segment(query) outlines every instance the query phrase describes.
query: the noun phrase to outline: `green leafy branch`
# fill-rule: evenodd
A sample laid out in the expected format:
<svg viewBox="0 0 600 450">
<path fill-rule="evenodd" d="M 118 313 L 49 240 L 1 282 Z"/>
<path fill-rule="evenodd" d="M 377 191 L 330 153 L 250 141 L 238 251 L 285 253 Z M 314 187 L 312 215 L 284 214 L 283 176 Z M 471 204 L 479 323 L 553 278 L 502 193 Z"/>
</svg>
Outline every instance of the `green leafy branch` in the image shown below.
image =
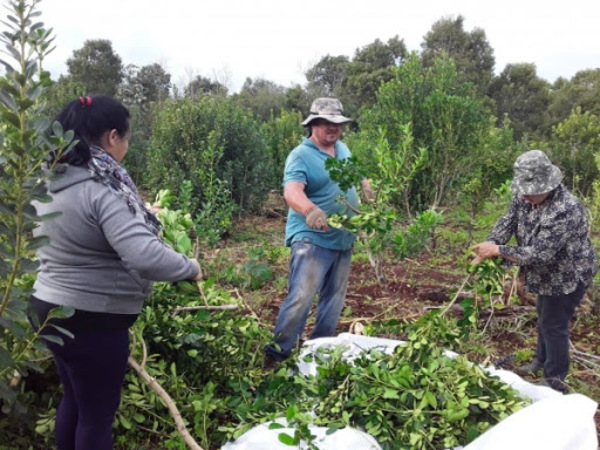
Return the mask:
<svg viewBox="0 0 600 450">
<path fill-rule="evenodd" d="M 52 125 L 52 136 L 48 136 L 50 121 L 45 115 L 44 97 L 51 83 L 48 72 L 42 70 L 43 59 L 53 50 L 51 30 L 45 29 L 43 23 L 36 21 L 41 13 L 35 10 L 39 1 L 21 1 L 9 1 L 10 13 L 2 24 L 7 29 L 0 34 L 6 57 L 0 60 L 6 72 L 0 79 L 0 204 L 0 399 L 4 404 L 6 412 L 13 404 L 18 408 L 15 391 L 9 386 L 8 381 L 15 373 L 21 376 L 31 369 L 40 371 L 40 367 L 30 361 L 41 348 L 36 343 L 39 333 L 32 333 L 26 318 L 27 298 L 32 294 L 31 281 L 39 265 L 35 257 L 35 250 L 49 242 L 45 236 L 32 237 L 32 231 L 40 221 L 52 220 L 56 214 L 38 217 L 32 201 L 47 202 L 50 198 L 47 193 L 46 182 L 53 168 L 45 170 L 44 165 L 50 152 L 60 157 L 74 145 L 72 132 L 64 132 L 59 124 Z"/>
<path fill-rule="evenodd" d="M 328 220 L 331 226 L 346 229 L 358 235 L 359 241 L 366 251 L 379 283 L 385 283 L 382 265 L 384 250 L 391 247 L 399 257 L 403 258 L 421 250 L 432 236 L 433 229 L 441 222 L 440 214 L 432 210 L 422 212 L 411 220 L 395 206 L 400 203 L 395 199 L 408 196 L 410 182 L 423 167 L 427 159 L 427 152 L 422 148 L 415 150 L 410 124 L 400 126 L 403 137 L 399 148 L 392 149 L 386 137 L 386 129 L 380 129 L 377 141 L 373 148 L 374 162 L 362 164 L 357 158 L 353 157 L 344 160 L 328 159 L 326 165 L 332 179 L 337 182 L 341 190 L 346 191 L 355 185 L 359 190 L 363 189 L 362 180 L 367 178 L 373 189 L 373 195 L 370 199 L 362 192 L 365 200 L 358 211 L 342 199 L 348 213 L 332 215 Z"/>
</svg>

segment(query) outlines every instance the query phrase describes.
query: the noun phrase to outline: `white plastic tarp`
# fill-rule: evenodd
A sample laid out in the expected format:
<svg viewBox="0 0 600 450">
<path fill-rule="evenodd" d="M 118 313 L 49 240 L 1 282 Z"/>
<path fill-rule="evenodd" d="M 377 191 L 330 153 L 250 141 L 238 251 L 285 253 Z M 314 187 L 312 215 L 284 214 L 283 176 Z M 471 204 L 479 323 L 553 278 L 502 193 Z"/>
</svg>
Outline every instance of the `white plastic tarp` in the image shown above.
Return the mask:
<svg viewBox="0 0 600 450">
<path fill-rule="evenodd" d="M 518 391 L 532 400 L 533 404 L 515 413 L 490 429 L 468 445 L 462 450 L 530 450 L 534 449 L 555 450 L 598 450 L 598 440 L 594 417 L 598 404 L 590 398 L 580 394 L 571 394 L 563 395 L 547 387 L 536 386 L 524 380 L 513 372 L 490 367 L 485 369 L 491 374 L 495 375 Z M 316 364 L 302 361 L 302 357 L 315 352 L 320 347 L 345 347 L 344 357 L 351 361 L 362 352 L 375 348 L 390 354 L 401 341 L 343 333 L 336 337 L 315 339 L 304 343 L 298 365 L 299 373 L 317 375 Z M 320 450 L 364 450 L 381 449 L 374 438 L 363 431 L 347 427 L 326 436 L 327 427 L 311 426 L 311 432 L 318 437 L 314 442 Z M 236 440 L 223 446 L 222 450 L 288 450 L 292 447 L 279 442 L 278 435 L 283 432 L 293 436 L 294 430 L 289 428 L 269 429 L 269 422 L 254 427 Z M 282 418 L 275 421 L 283 425 L 287 425 L 286 420 Z M 303 441 L 298 448 L 307 449 L 308 445 Z M 457 354 L 447 351 L 449 357 Z"/>
</svg>

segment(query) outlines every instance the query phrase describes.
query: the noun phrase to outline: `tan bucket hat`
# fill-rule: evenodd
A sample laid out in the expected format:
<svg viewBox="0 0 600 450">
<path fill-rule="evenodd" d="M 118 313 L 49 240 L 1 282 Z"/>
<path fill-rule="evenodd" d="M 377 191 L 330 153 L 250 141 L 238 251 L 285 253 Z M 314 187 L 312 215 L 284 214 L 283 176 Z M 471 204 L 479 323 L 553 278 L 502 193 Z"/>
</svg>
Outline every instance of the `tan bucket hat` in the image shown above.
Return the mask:
<svg viewBox="0 0 600 450">
<path fill-rule="evenodd" d="M 308 126 L 313 120 L 321 118 L 336 124 L 341 124 L 353 121 L 354 120 L 343 116 L 343 107 L 340 101 L 335 98 L 317 98 L 312 103 L 309 116 L 302 122 L 302 126 Z"/>
</svg>

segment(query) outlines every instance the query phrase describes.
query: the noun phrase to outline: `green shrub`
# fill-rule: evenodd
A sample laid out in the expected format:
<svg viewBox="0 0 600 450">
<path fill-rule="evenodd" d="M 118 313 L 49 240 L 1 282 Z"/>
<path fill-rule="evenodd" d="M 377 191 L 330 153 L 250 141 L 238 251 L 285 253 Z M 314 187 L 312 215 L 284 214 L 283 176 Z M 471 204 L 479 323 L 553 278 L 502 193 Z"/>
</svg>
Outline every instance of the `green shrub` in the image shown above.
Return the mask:
<svg viewBox="0 0 600 450">
<path fill-rule="evenodd" d="M 189 180 L 193 185 L 194 200 L 192 206 L 192 217 L 209 208 L 229 207 L 227 202 L 233 202 L 241 213 L 257 212 L 266 196 L 268 182 L 269 162 L 258 124 L 251 115 L 238 107 L 230 99 L 211 97 L 202 97 L 197 100 L 183 99 L 166 101 L 154 120 L 152 142 L 147 154 L 150 161 L 149 178 L 151 185 L 167 189 L 177 196 L 184 180 Z"/>
</svg>

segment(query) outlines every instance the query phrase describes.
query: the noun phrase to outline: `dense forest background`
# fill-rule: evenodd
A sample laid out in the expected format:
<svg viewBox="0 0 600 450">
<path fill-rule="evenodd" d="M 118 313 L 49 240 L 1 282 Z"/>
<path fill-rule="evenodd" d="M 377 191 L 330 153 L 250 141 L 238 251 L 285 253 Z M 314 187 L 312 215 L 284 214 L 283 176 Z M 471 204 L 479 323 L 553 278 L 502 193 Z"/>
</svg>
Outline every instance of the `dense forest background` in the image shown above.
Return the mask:
<svg viewBox="0 0 600 450">
<path fill-rule="evenodd" d="M 68 73 L 53 81 L 48 98 L 51 112 L 57 112 L 66 101 L 79 96 L 103 93 L 119 97 L 134 113 L 134 137 L 125 164 L 141 188 L 161 185 L 177 193 L 183 180 L 191 180 L 196 196 L 194 210 L 200 213 L 200 205 L 227 198 L 218 192 L 227 191 L 238 214 L 256 211 L 270 189 L 279 190 L 284 157 L 298 143 L 303 132 L 299 124 L 316 96 L 335 96 L 343 102 L 347 116 L 357 119 L 345 137 L 360 160 L 369 161 L 373 144 L 382 128 L 393 149 L 401 143 L 401 125 L 410 124 L 415 149 L 424 148 L 429 153 L 426 167 L 409 185 L 405 201 L 412 212 L 461 200 L 479 190 L 481 197 L 510 177 L 512 162 L 516 154 L 535 147 L 545 150 L 564 171 L 568 186 L 583 196 L 589 195 L 598 173 L 593 157 L 600 127 L 600 68 L 578 71 L 570 80 L 559 78 L 553 84 L 537 76 L 535 63 L 509 64 L 496 72 L 494 52 L 483 29 L 464 30 L 464 17 L 441 17 L 423 37 L 421 52 L 409 52 L 399 35 L 385 42 L 378 40 L 357 48 L 352 58 L 342 55 L 326 55 L 306 71 L 306 84 L 284 87 L 264 78 L 247 78 L 240 91 L 232 94 L 217 80 L 198 75 L 181 89 L 171 85 L 171 76 L 159 63 L 139 67 L 133 62 L 123 62 L 108 40 L 89 40 L 66 61 Z M 214 166 L 217 178 L 207 183 L 201 172 Z"/>
</svg>

